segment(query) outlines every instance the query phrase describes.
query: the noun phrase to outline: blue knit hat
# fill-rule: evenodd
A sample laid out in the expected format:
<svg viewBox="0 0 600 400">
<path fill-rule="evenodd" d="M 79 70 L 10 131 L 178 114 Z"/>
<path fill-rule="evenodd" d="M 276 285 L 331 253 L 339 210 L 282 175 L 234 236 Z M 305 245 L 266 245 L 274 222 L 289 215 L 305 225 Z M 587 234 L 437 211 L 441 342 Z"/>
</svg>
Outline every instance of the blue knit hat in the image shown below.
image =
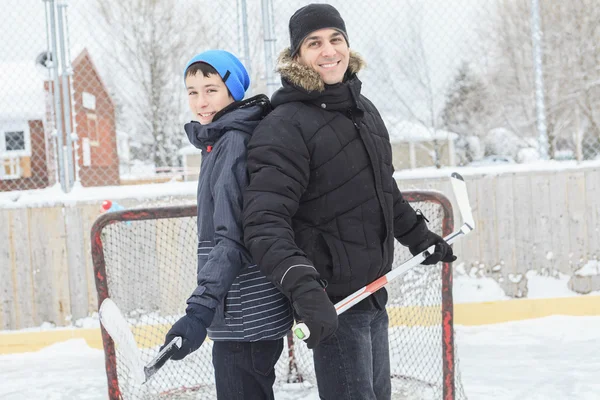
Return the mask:
<svg viewBox="0 0 600 400">
<path fill-rule="evenodd" d="M 194 63 L 203 62 L 212 66 L 217 71 L 229 90 L 234 100 L 238 101 L 243 99 L 245 92 L 248 88 L 250 83 L 250 79 L 247 71 L 239 59 L 229 52 L 222 50 L 208 50 L 193 57 L 186 65 L 184 72 L 184 81 L 189 67 Z"/>
</svg>

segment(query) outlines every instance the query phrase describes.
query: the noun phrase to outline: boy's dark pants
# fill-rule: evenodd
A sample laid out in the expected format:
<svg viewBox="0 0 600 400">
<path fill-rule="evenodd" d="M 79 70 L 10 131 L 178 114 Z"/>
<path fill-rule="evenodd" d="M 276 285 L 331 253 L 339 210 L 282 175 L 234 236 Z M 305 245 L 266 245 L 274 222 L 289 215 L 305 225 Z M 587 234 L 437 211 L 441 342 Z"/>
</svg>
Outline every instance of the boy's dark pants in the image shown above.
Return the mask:
<svg viewBox="0 0 600 400">
<path fill-rule="evenodd" d="M 391 396 L 390 364 L 388 334 L 388 316 L 386 310 L 381 310 L 374 307 L 368 309 L 351 309 L 339 315 L 339 325 L 336 333 L 313 349 L 313 356 L 320 398 L 327 400 L 389 400 Z"/>
<path fill-rule="evenodd" d="M 213 341 L 213 362 L 215 373 L 217 396 L 219 400 L 274 400 L 273 387 L 275 380 L 275 372 L 274 368 L 282 352 L 284 338 L 276 340 L 268 340 L 253 342 Z"/>
</svg>

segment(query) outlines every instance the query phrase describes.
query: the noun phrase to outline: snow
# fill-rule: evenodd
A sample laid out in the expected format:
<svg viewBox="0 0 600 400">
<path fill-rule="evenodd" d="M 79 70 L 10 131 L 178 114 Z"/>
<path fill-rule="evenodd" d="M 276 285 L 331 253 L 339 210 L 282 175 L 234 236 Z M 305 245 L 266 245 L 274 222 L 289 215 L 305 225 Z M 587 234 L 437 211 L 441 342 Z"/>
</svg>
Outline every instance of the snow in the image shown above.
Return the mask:
<svg viewBox="0 0 600 400">
<path fill-rule="evenodd" d="M 505 164 L 474 167 L 445 167 L 438 169 L 434 167 L 422 168 L 407 170 L 399 170 L 394 173 L 394 178 L 400 180 L 419 179 L 444 178 L 449 176 L 454 172 L 458 172 L 464 177 L 476 175 L 501 175 L 507 173 L 519 173 L 549 171 L 582 170 L 586 168 L 600 168 L 600 160 L 586 161 L 581 162 L 573 161 L 559 161 L 551 160 L 549 161 L 540 161 L 524 164 Z"/>
<path fill-rule="evenodd" d="M 591 276 L 600 275 L 600 262 L 597 260 L 591 260 L 578 270 L 574 273 L 578 276 Z"/>
<path fill-rule="evenodd" d="M 502 279 L 500 276 L 497 280 L 492 277 L 485 277 L 481 276 L 484 266 L 477 268 L 473 267 L 467 274 L 463 262 L 455 266 L 455 276 L 453 280 L 453 299 L 455 304 L 510 300 L 514 298 L 506 295 L 499 283 Z M 520 282 L 525 278 L 527 282 L 527 299 L 539 299 L 573 297 L 577 297 L 581 295 L 569 289 L 570 276 L 556 271 L 552 273 L 545 271 L 540 272 L 531 270 L 524 275 L 520 274 L 509 274 L 508 279 L 515 284 Z M 589 261 L 579 272 L 585 276 L 600 274 L 598 261 Z M 588 295 L 600 295 L 600 291 L 588 293 Z"/>
<path fill-rule="evenodd" d="M 389 132 L 391 142 L 394 143 L 402 141 L 415 142 L 419 142 L 437 140 L 456 140 L 459 136 L 455 133 L 440 129 L 436 129 L 434 130 L 422 124 L 405 120 L 399 120 L 395 116 L 383 115 L 383 117 Z"/>
<path fill-rule="evenodd" d="M 201 154 L 201 150 L 194 146 L 190 144 L 180 149 L 177 153 L 180 155 L 192 155 Z"/>
<path fill-rule="evenodd" d="M 467 276 L 456 276 L 453 281 L 453 299 L 455 304 L 477 302 L 485 302 L 505 300 L 509 300 L 510 298 L 503 290 L 493 278 L 484 278 L 474 279 Z"/>
<path fill-rule="evenodd" d="M 43 189 L 6 192 L 0 194 L 0 208 L 37 207 L 47 207 L 59 204 L 74 205 L 80 202 L 100 202 L 107 199 L 116 200 L 126 199 L 145 200 L 154 200 L 158 198 L 190 196 L 194 199 L 197 191 L 197 181 L 171 182 L 157 184 L 119 186 L 88 187 L 75 186 L 70 193 L 63 193 L 59 185 Z"/>
<path fill-rule="evenodd" d="M 556 273 L 556 276 L 549 276 L 533 270 L 526 273 L 528 291 L 527 298 L 531 299 L 548 298 L 574 297 L 579 296 L 576 292 L 571 291 L 568 287 L 568 283 L 571 277 L 568 275 L 560 273 Z M 598 295 L 600 292 L 594 292 L 590 295 Z"/>
<path fill-rule="evenodd" d="M 89 348 L 84 339 L 74 339 L 68 341 L 49 346 L 37 352 L 21 354 L 0 356 L 0 369 L 2 373 L 0 380 L 0 398 L 7 400 L 38 399 L 58 400 L 63 399 L 77 399 L 82 400 L 107 399 L 106 380 L 104 366 L 104 354 L 99 350 Z"/>
<path fill-rule="evenodd" d="M 540 319 L 472 327 L 456 326 L 456 338 L 463 386 L 469 398 L 479 400 L 529 400 L 596 399 L 600 389 L 597 373 L 600 368 L 600 360 L 596 356 L 600 351 L 600 343 L 597 339 L 597 333 L 600 329 L 600 317 L 580 317 L 552 316 Z M 89 348 L 83 339 L 73 339 L 53 345 L 36 352 L 22 354 L 0 355 L 0 397 L 4 400 L 40 399 L 65 400 L 69 399 L 94 400 L 107 400 L 107 382 L 104 367 L 104 356 L 102 351 Z M 315 389 L 301 384 L 285 384 L 276 388 L 276 400 L 308 399 L 313 400 L 319 399 Z"/>
<path fill-rule="evenodd" d="M 464 387 L 469 398 L 478 400 L 493 399 L 513 400 L 597 399 L 600 392 L 600 384 L 597 378 L 597 372 L 600 368 L 600 360 L 595 356 L 600 350 L 600 342 L 597 338 L 597 333 L 600 328 L 600 317 L 577 317 L 553 316 L 541 319 L 475 327 L 458 327 L 457 332 L 459 358 Z"/>
<path fill-rule="evenodd" d="M 75 320 L 69 325 L 58 327 L 53 323 L 49 322 L 45 322 L 41 325 L 37 327 L 27 328 L 22 329 L 18 330 L 10 330 L 0 331 L 0 335 L 16 335 L 20 333 L 42 332 L 46 331 L 55 330 L 70 330 L 78 328 L 91 329 L 100 328 L 100 324 L 97 312 L 93 312 L 91 316 Z M 66 320 L 70 322 L 71 317 L 67 315 Z"/>
<path fill-rule="evenodd" d="M 0 62 L 0 75 L 2 78 L 2 90 L 0 90 L 0 121 L 14 121 L 43 120 L 46 109 L 46 93 L 44 90 L 44 82 L 48 77 L 48 72 L 41 66 L 36 66 L 34 58 L 28 62 Z"/>
</svg>

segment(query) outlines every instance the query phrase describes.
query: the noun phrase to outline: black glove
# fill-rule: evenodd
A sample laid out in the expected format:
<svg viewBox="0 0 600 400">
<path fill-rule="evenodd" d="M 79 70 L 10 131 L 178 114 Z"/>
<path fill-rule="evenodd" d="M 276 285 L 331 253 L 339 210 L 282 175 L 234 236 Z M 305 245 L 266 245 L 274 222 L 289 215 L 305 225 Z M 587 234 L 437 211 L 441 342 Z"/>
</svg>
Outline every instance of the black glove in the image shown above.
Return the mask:
<svg viewBox="0 0 600 400">
<path fill-rule="evenodd" d="M 182 347 L 170 358 L 173 360 L 180 360 L 196 350 L 201 346 L 205 339 L 207 334 L 207 328 L 211 323 L 214 316 L 214 311 L 204 306 L 193 303 L 189 303 L 186 311 L 186 315 L 179 319 L 171 328 L 166 335 L 165 342 L 161 349 L 176 337 L 182 337 Z"/>
<path fill-rule="evenodd" d="M 457 257 L 453 255 L 452 247 L 440 236 L 430 231 L 425 234 L 425 238 L 419 244 L 408 248 L 413 256 L 425 250 L 430 246 L 435 245 L 434 252 L 426 259 L 421 263 L 424 265 L 430 265 L 435 264 L 441 261 L 448 263 L 455 261 Z"/>
<path fill-rule="evenodd" d="M 291 295 L 292 304 L 296 313 L 301 321 L 306 324 L 310 331 L 310 336 L 306 341 L 308 349 L 312 349 L 335 332 L 338 326 L 338 317 L 334 305 L 328 297 L 322 285 L 316 280 L 312 280 L 299 286 L 298 288 L 294 289 Z"/>
</svg>

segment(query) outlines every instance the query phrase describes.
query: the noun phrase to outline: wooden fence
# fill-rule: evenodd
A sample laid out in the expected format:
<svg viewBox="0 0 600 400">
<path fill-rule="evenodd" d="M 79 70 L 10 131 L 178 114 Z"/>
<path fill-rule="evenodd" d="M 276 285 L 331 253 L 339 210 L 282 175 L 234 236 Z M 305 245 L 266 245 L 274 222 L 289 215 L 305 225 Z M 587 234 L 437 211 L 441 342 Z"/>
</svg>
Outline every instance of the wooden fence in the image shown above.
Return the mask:
<svg viewBox="0 0 600 400">
<path fill-rule="evenodd" d="M 508 295 L 514 297 L 527 297 L 527 272 L 533 270 L 552 276 L 559 272 L 571 276 L 568 287 L 581 294 L 600 289 L 600 275 L 578 276 L 575 272 L 589 261 L 600 258 L 600 166 L 567 170 L 465 174 L 477 230 L 455 244 L 455 252 L 466 271 L 476 268 L 478 275 L 494 278 Z M 84 317 L 97 310 L 97 299 L 90 250 L 90 228 L 99 214 L 100 202 L 87 202 L 71 205 L 61 204 L 51 207 L 0 208 L 0 329 L 18 329 L 37 326 L 47 321 L 60 326 L 68 325 L 70 321 Z M 448 178 L 402 179 L 398 182 L 401 189 L 433 189 L 441 191 L 453 199 Z M 143 204 L 134 200 L 119 202 L 125 206 L 146 206 L 160 204 L 160 200 L 154 199 Z M 193 203 L 194 197 L 180 197 L 178 203 Z M 456 225 L 460 223 L 459 215 L 455 215 Z"/>
</svg>

